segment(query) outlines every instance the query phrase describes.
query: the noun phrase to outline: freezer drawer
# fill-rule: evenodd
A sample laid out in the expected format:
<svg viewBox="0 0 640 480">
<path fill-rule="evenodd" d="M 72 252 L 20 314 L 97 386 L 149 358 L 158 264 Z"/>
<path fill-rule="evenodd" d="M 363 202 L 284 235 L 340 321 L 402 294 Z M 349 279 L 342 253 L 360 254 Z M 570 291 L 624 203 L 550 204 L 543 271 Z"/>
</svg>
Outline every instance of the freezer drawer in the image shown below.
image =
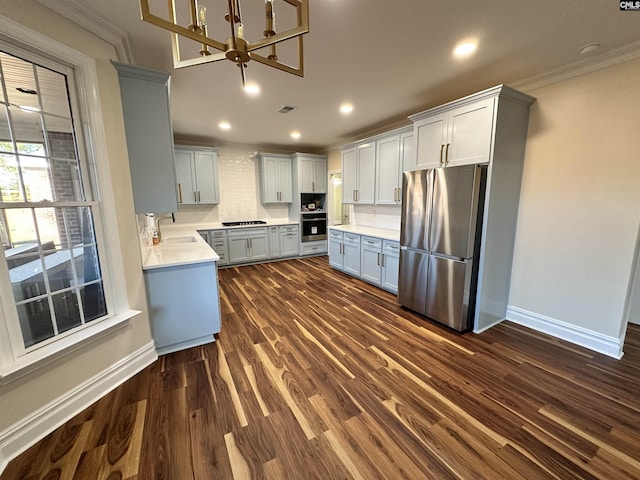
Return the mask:
<svg viewBox="0 0 640 480">
<path fill-rule="evenodd" d="M 472 327 L 473 319 L 469 318 L 470 290 L 472 267 L 471 262 L 462 261 L 439 257 L 431 256 L 429 265 L 427 286 L 425 315 L 438 322 L 446 325 L 458 331 L 466 331 Z"/>
<path fill-rule="evenodd" d="M 429 253 L 408 249 L 405 247 L 401 247 L 400 252 L 400 260 L 398 292 L 398 299 L 399 303 L 425 316 L 427 280 L 429 267 Z"/>
</svg>

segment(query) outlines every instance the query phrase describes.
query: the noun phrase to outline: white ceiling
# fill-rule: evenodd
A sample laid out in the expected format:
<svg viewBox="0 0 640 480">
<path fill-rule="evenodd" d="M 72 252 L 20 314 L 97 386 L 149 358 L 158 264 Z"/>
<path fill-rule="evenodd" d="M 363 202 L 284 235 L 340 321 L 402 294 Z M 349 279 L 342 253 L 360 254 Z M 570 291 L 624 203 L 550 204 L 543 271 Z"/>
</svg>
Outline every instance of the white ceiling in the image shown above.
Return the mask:
<svg viewBox="0 0 640 480">
<path fill-rule="evenodd" d="M 258 98 L 249 98 L 242 89 L 238 68 L 228 60 L 173 71 L 169 32 L 140 20 L 138 0 L 56 0 L 65 2 L 97 15 L 126 34 L 137 65 L 172 72 L 171 106 L 175 135 L 217 143 L 231 142 L 304 151 L 318 151 L 360 138 L 380 128 L 405 122 L 408 115 L 497 84 L 513 84 L 569 65 L 575 67 L 624 48 L 634 52 L 640 43 L 640 12 L 621 12 L 617 1 L 589 0 L 466 0 L 446 1 L 424 0 L 310 0 L 310 33 L 304 36 L 305 78 L 300 78 L 254 62 L 249 62 L 248 79 L 261 85 L 262 93 Z M 461 39 L 477 38 L 478 49 L 475 55 L 464 61 L 452 58 L 452 49 Z M 240 0 L 244 18 L 263 15 L 263 0 Z M 580 48 L 595 41 L 602 46 L 598 52 L 584 57 L 579 54 Z M 344 100 L 354 104 L 354 112 L 346 118 L 337 109 Z M 202 0 L 211 15 L 217 4 L 226 5 L 226 0 Z M 276 111 L 285 104 L 297 106 L 294 111 L 284 115 Z M 223 120 L 230 122 L 233 128 L 225 133 L 216 126 Z M 245 28 L 245 37 L 253 41 L 262 35 L 262 31 L 252 33 Z M 297 141 L 291 140 L 289 133 L 298 129 L 303 137 Z M 227 30 L 221 33 L 210 32 L 210 36 L 224 41 Z"/>
</svg>

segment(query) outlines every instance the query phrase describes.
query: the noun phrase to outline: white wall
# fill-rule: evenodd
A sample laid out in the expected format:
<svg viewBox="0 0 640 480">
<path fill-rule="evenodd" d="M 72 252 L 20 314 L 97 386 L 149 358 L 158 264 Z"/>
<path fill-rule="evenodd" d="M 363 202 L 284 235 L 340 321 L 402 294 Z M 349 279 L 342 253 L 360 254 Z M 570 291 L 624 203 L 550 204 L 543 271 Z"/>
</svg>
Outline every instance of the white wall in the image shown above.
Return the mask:
<svg viewBox="0 0 640 480">
<path fill-rule="evenodd" d="M 216 206 L 183 206 L 176 215 L 176 221 L 180 223 L 233 221 L 260 219 L 270 220 L 280 220 L 288 218 L 289 205 L 261 205 L 260 199 L 259 160 L 252 156 L 255 150 L 221 147 L 218 151 L 218 168 L 220 191 L 220 204 Z"/>
<path fill-rule="evenodd" d="M 116 261 L 121 261 L 124 266 L 126 287 L 129 305 L 133 309 L 143 310 L 143 314 L 136 317 L 128 326 L 102 338 L 29 375 L 0 388 L 0 440 L 6 439 L 5 432 L 31 416 L 38 409 L 47 408 L 53 402 L 99 376 L 149 344 L 151 339 L 138 243 L 118 81 L 116 72 L 109 60 L 117 57 L 112 47 L 83 29 L 69 22 L 32 0 L 0 0 L 0 14 L 96 59 L 99 83 L 96 91 L 86 93 L 99 96 L 102 109 L 108 147 L 108 156 L 97 160 L 108 163 L 114 187 L 114 195 L 116 204 L 118 245 L 110 245 L 116 253 Z"/>
<path fill-rule="evenodd" d="M 625 329 L 623 316 L 640 219 L 640 136 L 636 133 L 640 111 L 640 60 L 625 63 L 528 92 L 538 99 L 531 110 L 509 302 L 512 306 L 609 337 L 618 338 Z"/>
</svg>

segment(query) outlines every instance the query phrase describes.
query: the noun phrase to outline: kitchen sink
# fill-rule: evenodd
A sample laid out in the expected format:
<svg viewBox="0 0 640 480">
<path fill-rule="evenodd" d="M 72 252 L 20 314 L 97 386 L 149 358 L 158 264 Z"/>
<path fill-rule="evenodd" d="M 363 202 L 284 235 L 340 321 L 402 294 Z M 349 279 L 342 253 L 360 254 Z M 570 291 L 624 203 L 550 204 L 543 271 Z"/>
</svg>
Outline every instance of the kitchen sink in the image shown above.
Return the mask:
<svg viewBox="0 0 640 480">
<path fill-rule="evenodd" d="M 169 245 L 172 244 L 181 244 L 196 243 L 197 241 L 196 237 L 194 236 L 189 235 L 187 236 L 181 236 L 171 237 L 164 239 L 164 243 Z"/>
</svg>

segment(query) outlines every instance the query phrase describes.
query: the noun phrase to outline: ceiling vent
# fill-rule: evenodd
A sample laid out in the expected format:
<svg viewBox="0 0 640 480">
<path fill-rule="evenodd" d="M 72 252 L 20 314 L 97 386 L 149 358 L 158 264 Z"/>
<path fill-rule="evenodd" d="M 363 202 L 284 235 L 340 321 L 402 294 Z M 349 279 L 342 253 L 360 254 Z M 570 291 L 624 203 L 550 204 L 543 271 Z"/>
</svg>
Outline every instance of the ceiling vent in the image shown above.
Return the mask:
<svg viewBox="0 0 640 480">
<path fill-rule="evenodd" d="M 279 109 L 278 112 L 279 113 L 285 114 L 290 112 L 296 108 L 296 107 L 289 105 L 285 105 Z"/>
</svg>

